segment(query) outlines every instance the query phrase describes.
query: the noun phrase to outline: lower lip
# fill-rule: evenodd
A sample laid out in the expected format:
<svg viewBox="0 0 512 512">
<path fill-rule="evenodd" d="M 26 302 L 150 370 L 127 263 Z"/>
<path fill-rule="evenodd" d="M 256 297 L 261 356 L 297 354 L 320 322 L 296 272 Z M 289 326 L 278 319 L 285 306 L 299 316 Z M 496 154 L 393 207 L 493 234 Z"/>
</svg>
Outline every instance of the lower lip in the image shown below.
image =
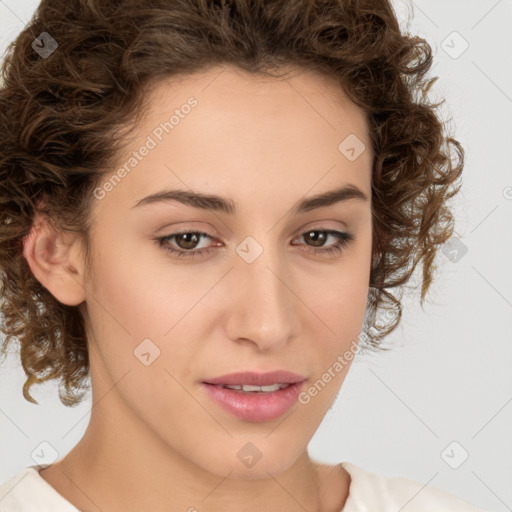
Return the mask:
<svg viewBox="0 0 512 512">
<path fill-rule="evenodd" d="M 242 420 L 254 422 L 265 422 L 274 420 L 281 416 L 291 408 L 297 400 L 305 381 L 290 385 L 277 391 L 265 393 L 237 391 L 210 384 L 202 383 L 202 386 L 213 400 L 219 404 L 223 409 Z"/>
</svg>

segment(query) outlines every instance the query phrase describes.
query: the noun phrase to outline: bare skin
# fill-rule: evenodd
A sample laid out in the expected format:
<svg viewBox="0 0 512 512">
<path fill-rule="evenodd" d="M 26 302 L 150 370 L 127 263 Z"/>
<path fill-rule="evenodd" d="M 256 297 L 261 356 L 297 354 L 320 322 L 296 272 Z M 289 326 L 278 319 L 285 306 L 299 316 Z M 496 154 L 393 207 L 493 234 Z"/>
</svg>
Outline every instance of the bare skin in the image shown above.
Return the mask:
<svg viewBox="0 0 512 512">
<path fill-rule="evenodd" d="M 361 331 L 366 306 L 372 250 L 371 179 L 372 154 L 365 115 L 327 78 L 297 70 L 287 80 L 251 75 L 230 67 L 214 67 L 207 71 L 159 84 L 149 95 L 151 108 L 135 134 L 127 153 L 119 156 L 119 169 L 136 151 L 141 159 L 113 185 L 102 188 L 92 208 L 92 268 L 86 267 L 83 248 L 75 234 L 53 233 L 43 219 L 38 219 L 23 249 L 35 277 L 63 304 L 86 306 L 93 406 L 85 436 L 64 458 L 40 472 L 41 477 L 82 512 L 155 511 L 254 512 L 263 510 L 341 512 L 349 493 L 350 477 L 340 465 L 330 466 L 312 460 L 306 448 L 339 391 L 351 365 L 351 357 L 338 369 L 334 363 L 343 354 L 352 351 Z M 275 421 L 244 421 L 221 408 L 204 392 L 203 380 L 239 371 L 265 372 L 282 369 L 305 376 L 305 391 L 321 380 L 325 385 Z M 215 194 L 236 204 L 236 214 L 199 208 L 173 200 L 135 207 L 139 200 L 164 188 Z M 352 198 L 297 213 L 292 210 L 300 201 L 350 184 L 365 193 L 367 200 Z M 264 250 L 249 264 L 235 249 L 249 236 Z M 205 233 L 193 249 L 178 237 L 168 238 L 162 248 L 154 239 L 184 231 Z M 160 353 L 148 366 L 134 355 L 143 340 L 150 340 Z M 338 145 L 350 135 L 366 147 L 355 159 L 348 158 Z M 236 454 L 250 442 L 262 456 L 254 466 L 246 467 Z M 325 249 L 335 246 L 337 238 L 325 231 L 349 232 L 354 238 L 338 252 L 326 254 Z M 158 140 L 155 129 L 177 109 L 181 109 L 175 127 Z M 163 247 L 184 251 L 212 249 L 200 256 L 177 258 Z M 150 135 L 156 141 L 155 148 L 140 151 Z M 323 245 L 311 239 L 311 231 L 324 234 Z M 198 102 L 194 108 L 182 108 L 191 96 Z"/>
<path fill-rule="evenodd" d="M 318 498 L 314 506 L 305 508 L 312 511 L 323 512 L 341 512 L 349 495 L 350 475 L 341 465 L 327 465 L 314 462 L 314 468 L 312 485 L 308 485 L 313 495 Z M 65 463 L 70 464 L 72 459 L 55 463 L 39 472 L 40 476 L 62 495 L 66 499 L 82 512 L 92 512 L 98 510 L 97 506 L 91 503 L 91 499 L 84 494 L 73 480 L 69 477 L 70 471 Z M 302 504 L 297 504 L 295 509 L 286 510 L 302 510 Z M 205 503 L 199 510 L 210 510 Z M 277 496 L 276 501 L 282 500 L 282 496 Z M 177 505 L 173 504 L 173 510 L 178 510 Z M 257 500 L 257 494 L 252 499 Z M 281 482 L 280 478 L 276 479 Z"/>
</svg>

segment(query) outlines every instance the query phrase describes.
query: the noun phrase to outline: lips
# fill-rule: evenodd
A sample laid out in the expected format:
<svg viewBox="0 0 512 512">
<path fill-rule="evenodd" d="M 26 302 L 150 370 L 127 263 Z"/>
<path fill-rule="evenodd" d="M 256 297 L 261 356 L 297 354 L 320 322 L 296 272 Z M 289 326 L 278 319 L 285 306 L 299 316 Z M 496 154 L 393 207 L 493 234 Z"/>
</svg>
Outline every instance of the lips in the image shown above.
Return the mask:
<svg viewBox="0 0 512 512">
<path fill-rule="evenodd" d="M 202 383 L 201 385 L 204 392 L 212 401 L 224 411 L 241 420 L 249 422 L 266 422 L 275 420 L 283 415 L 291 409 L 297 402 L 298 397 L 305 385 L 305 381 L 301 381 L 293 384 L 288 384 L 285 388 L 270 392 L 261 392 L 233 390 L 220 385 Z"/>
<path fill-rule="evenodd" d="M 301 391 L 304 386 L 306 378 L 298 374 L 283 370 L 272 371 L 274 372 L 260 373 L 245 371 L 207 379 L 200 384 L 202 388 L 208 397 L 225 411 L 244 421 L 255 422 L 265 422 L 277 419 L 294 406 Z M 242 386 L 246 389 L 231 389 L 225 386 Z M 281 384 L 285 386 L 271 386 L 275 384 Z M 268 386 L 272 388 L 257 389 Z"/>
<path fill-rule="evenodd" d="M 293 384 L 304 381 L 306 378 L 300 375 L 284 370 L 278 370 L 271 372 L 264 373 L 246 372 L 242 372 L 234 373 L 214 378 L 210 378 L 203 381 L 206 384 L 211 384 L 219 386 L 234 385 L 268 386 L 274 384 Z"/>
</svg>

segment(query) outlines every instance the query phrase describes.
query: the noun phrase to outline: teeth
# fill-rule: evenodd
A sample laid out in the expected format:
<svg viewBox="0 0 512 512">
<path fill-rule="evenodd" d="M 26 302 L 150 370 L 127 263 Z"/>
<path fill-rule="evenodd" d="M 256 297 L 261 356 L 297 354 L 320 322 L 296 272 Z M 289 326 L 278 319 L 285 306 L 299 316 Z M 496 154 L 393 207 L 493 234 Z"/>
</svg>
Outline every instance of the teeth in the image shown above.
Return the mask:
<svg viewBox="0 0 512 512">
<path fill-rule="evenodd" d="M 278 383 L 270 385 L 263 386 L 247 385 L 225 385 L 221 387 L 236 390 L 240 390 L 246 392 L 273 392 L 286 387 L 290 384 L 283 384 Z"/>
</svg>

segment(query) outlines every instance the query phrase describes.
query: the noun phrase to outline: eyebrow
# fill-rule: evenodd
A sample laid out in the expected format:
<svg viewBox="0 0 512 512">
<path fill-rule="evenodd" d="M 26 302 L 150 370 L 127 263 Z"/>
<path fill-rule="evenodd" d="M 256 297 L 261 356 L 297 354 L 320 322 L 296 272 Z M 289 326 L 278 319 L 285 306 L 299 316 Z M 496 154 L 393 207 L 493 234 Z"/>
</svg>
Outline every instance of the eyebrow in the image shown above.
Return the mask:
<svg viewBox="0 0 512 512">
<path fill-rule="evenodd" d="M 189 206 L 202 209 L 225 213 L 231 215 L 236 214 L 236 208 L 233 201 L 216 195 L 212 195 L 182 190 L 174 190 L 164 189 L 139 200 L 132 208 L 153 204 L 161 202 L 176 201 Z M 340 202 L 352 199 L 357 199 L 363 201 L 369 201 L 368 196 L 361 190 L 353 184 L 349 184 L 340 188 L 322 193 L 302 200 L 292 208 L 291 213 L 295 215 L 305 213 L 319 208 L 333 205 Z"/>
</svg>

